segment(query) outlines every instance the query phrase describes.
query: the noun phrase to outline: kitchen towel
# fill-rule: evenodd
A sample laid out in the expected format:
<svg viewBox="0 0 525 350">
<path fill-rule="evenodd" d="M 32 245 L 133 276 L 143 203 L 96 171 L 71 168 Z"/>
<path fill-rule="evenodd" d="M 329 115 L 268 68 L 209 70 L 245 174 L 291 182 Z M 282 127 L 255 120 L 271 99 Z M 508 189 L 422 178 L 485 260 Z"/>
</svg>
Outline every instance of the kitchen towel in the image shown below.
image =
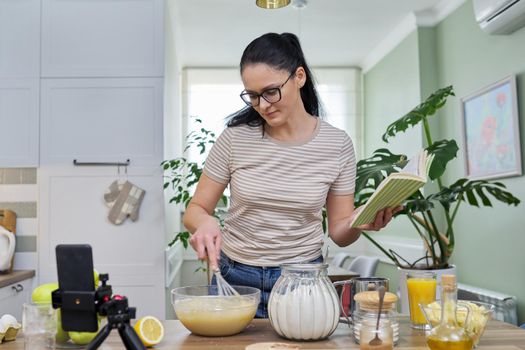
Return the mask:
<svg viewBox="0 0 525 350">
<path fill-rule="evenodd" d="M 139 216 L 139 210 L 146 191 L 126 180 L 125 182 L 114 181 L 109 187 L 104 195 L 104 199 L 110 208 L 108 216 L 109 221 L 116 225 L 122 224 L 127 219 L 128 215 L 132 221 L 137 221 Z"/>
</svg>

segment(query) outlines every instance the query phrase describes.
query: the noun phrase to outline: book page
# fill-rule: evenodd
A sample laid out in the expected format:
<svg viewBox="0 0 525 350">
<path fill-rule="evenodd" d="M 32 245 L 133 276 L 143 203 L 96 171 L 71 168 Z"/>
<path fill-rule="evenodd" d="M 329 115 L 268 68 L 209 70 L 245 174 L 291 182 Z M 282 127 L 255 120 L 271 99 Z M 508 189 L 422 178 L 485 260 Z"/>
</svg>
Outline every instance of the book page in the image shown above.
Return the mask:
<svg viewBox="0 0 525 350">
<path fill-rule="evenodd" d="M 405 173 L 409 173 L 414 174 L 420 177 L 425 168 L 424 166 L 425 160 L 425 156 L 426 152 L 423 150 L 424 151 L 418 153 L 411 158 L 409 160 L 405 166 L 400 172 Z M 421 167 L 423 164 L 423 168 Z"/>
</svg>

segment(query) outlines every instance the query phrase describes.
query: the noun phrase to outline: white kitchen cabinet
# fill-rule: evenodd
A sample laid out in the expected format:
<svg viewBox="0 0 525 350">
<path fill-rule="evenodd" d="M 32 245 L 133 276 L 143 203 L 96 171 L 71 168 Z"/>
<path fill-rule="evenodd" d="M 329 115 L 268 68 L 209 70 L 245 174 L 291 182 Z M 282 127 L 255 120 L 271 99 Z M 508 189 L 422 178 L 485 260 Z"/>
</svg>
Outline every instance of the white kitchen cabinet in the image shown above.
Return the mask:
<svg viewBox="0 0 525 350">
<path fill-rule="evenodd" d="M 94 264 L 98 271 L 109 274 L 114 293 L 129 296 L 131 306 L 136 306 L 138 316 L 149 314 L 165 318 L 164 255 L 165 243 L 163 181 L 160 163 L 163 159 L 164 0 L 41 0 L 41 56 L 39 120 L 40 130 L 38 185 L 38 284 L 56 281 L 55 245 L 71 243 L 87 243 L 93 247 Z M 129 220 L 116 227 L 106 219 L 109 211 L 103 200 L 104 190 L 118 177 L 126 178 L 146 191 L 137 222 Z M 74 166 L 73 161 L 88 163 L 123 163 L 129 159 L 129 166 Z"/>
<path fill-rule="evenodd" d="M 67 1 L 59 0 L 42 0 L 42 77 L 125 77 L 164 76 L 163 62 L 164 0 L 106 0 L 102 1 L 84 0 Z"/>
<path fill-rule="evenodd" d="M 10 314 L 14 316 L 20 324 L 22 321 L 22 307 L 23 303 L 30 301 L 32 279 L 25 279 L 27 280 L 20 281 L 1 288 L 0 289 L 0 317 L 4 314 Z"/>
<path fill-rule="evenodd" d="M 42 167 L 38 175 L 38 181 L 40 185 L 38 250 L 39 254 L 39 284 L 56 281 L 56 268 L 55 245 L 60 244 L 90 244 L 93 250 L 94 266 L 100 273 L 109 273 L 109 284 L 113 286 L 113 293 L 127 295 L 131 306 L 137 306 L 137 316 L 154 315 L 160 318 L 165 318 L 164 259 L 165 240 L 162 172 L 160 168 L 130 168 L 126 177 L 121 170 L 120 179 L 127 179 L 146 191 L 141 207 L 138 221 L 132 222 L 129 218 L 122 224 L 117 226 L 109 222 L 107 218 L 109 210 L 104 201 L 103 196 L 106 189 L 113 181 L 119 178 L 116 167 L 80 167 L 73 169 L 58 167 Z"/>
<path fill-rule="evenodd" d="M 1 132 L 0 141 L 0 168 L 5 167 L 33 167 L 38 165 L 39 151 L 39 79 L 0 79 L 0 128 Z"/>
<path fill-rule="evenodd" d="M 38 78 L 40 74 L 40 0 L 2 0 L 0 3 L 0 79 L 11 78 Z"/>
<path fill-rule="evenodd" d="M 163 147 L 162 120 L 163 78 L 96 78 L 91 79 L 43 79 L 41 87 L 42 91 L 41 114 L 41 165 L 72 165 L 74 159 L 83 162 L 123 162 L 129 158 L 131 167 L 138 166 L 151 166 L 158 167 L 162 159 Z"/>
</svg>

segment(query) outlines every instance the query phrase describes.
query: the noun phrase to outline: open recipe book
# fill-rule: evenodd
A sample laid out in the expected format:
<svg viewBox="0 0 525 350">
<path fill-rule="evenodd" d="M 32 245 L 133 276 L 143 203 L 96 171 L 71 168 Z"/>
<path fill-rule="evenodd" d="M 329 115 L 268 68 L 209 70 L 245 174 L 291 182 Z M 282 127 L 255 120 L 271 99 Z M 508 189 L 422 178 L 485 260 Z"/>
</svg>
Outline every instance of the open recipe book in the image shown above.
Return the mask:
<svg viewBox="0 0 525 350">
<path fill-rule="evenodd" d="M 427 182 L 427 176 L 433 159 L 433 155 L 429 156 L 426 150 L 422 151 L 410 159 L 404 168 L 399 172 L 390 174 L 383 180 L 367 202 L 356 215 L 350 224 L 350 228 L 373 222 L 377 212 L 385 208 L 392 207 L 396 207 L 402 204 L 404 200 L 415 192 Z"/>
</svg>

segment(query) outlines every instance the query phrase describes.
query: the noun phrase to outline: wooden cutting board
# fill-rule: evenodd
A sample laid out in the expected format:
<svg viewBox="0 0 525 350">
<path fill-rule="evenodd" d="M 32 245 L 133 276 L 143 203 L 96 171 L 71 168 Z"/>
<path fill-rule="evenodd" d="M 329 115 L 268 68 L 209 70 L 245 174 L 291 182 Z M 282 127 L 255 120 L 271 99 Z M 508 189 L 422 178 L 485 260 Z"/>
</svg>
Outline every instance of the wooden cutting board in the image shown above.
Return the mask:
<svg viewBox="0 0 525 350">
<path fill-rule="evenodd" d="M 4 209 L 0 209 L 0 225 L 7 229 L 9 231 L 13 233 L 16 233 L 16 213 L 10 210 Z"/>
<path fill-rule="evenodd" d="M 14 234 L 16 233 L 16 213 L 10 210 L 4 209 L 0 209 L 0 226 L 2 226 L 6 229 Z M 4 271 L 2 272 L 3 274 L 7 273 L 11 273 L 13 269 L 14 259 L 14 253 L 13 256 L 11 260 L 10 268 L 8 271 Z"/>
</svg>

